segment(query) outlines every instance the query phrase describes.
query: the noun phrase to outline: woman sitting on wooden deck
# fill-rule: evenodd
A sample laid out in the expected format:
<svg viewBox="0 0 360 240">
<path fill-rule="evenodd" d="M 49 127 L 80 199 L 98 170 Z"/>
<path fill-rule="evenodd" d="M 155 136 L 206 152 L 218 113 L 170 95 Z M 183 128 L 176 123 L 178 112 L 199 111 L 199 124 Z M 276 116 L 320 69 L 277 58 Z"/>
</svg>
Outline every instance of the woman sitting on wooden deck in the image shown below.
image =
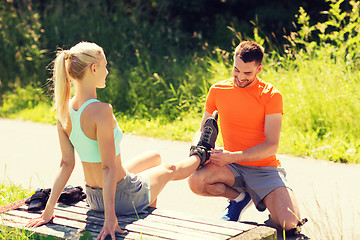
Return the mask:
<svg viewBox="0 0 360 240">
<path fill-rule="evenodd" d="M 116 215 L 134 214 L 134 204 L 137 212 L 141 212 L 149 206 L 155 207 L 158 195 L 169 181 L 182 179 L 186 178 L 197 169 L 199 165 L 204 163 L 196 154 L 176 164 L 161 164 L 160 154 L 150 153 L 143 155 L 132 161 L 126 167 L 122 163 L 119 144 L 123 134 L 115 119 L 111 105 L 97 100 L 96 88 L 106 88 L 106 78 L 108 74 L 106 57 L 102 48 L 94 43 L 80 42 L 69 50 L 59 50 L 54 61 L 53 78 L 55 88 L 54 99 L 58 117 L 57 127 L 62 155 L 59 172 L 56 178 L 48 201 L 44 211 L 40 217 L 32 219 L 26 226 L 31 227 L 36 227 L 46 223 L 54 218 L 54 207 L 70 176 L 75 166 L 75 158 L 74 149 L 79 153 L 82 163 L 86 185 L 87 200 L 91 209 L 105 212 L 105 221 L 102 229 L 97 239 L 103 239 L 110 234 L 112 239 L 116 239 L 114 231 L 125 233 L 119 226 Z M 76 91 L 74 97 L 70 100 L 70 89 L 71 81 L 75 83 Z"/>
</svg>

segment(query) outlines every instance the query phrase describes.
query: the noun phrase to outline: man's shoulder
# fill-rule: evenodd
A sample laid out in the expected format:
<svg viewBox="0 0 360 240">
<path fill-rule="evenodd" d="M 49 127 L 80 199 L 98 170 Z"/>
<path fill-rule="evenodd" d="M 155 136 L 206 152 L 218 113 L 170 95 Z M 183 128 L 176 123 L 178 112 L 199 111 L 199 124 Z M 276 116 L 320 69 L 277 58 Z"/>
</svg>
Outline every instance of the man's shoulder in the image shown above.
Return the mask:
<svg viewBox="0 0 360 240">
<path fill-rule="evenodd" d="M 261 89 L 261 93 L 264 94 L 268 94 L 272 95 L 275 94 L 279 94 L 281 95 L 280 91 L 272 84 L 264 81 L 260 79 L 259 80 L 259 88 Z"/>
<path fill-rule="evenodd" d="M 234 88 L 234 84 L 233 83 L 232 78 L 231 78 L 218 82 L 214 84 L 213 84 L 211 88 L 220 89 L 227 89 Z"/>
</svg>

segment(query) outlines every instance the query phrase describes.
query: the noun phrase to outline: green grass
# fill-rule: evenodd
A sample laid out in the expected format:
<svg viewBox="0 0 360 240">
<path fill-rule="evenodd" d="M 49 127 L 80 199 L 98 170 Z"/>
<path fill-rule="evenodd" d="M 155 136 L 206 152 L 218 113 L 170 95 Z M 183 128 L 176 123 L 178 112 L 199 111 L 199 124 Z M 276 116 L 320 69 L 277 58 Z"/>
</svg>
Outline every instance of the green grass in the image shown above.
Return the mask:
<svg viewBox="0 0 360 240">
<path fill-rule="evenodd" d="M 356 116 L 360 116 L 360 101 L 358 93 L 360 86 L 356 83 L 360 80 L 359 74 L 355 72 L 345 72 L 338 64 L 312 60 L 305 60 L 294 69 L 290 71 L 282 68 L 275 70 L 271 67 L 265 68 L 260 77 L 267 81 L 271 82 L 282 92 L 284 99 L 284 110 L 283 123 L 279 153 L 310 157 L 347 163 L 360 163 L 360 141 L 356 136 L 360 130 Z M 193 135 L 199 126 L 202 114 L 197 112 L 182 113 L 176 120 L 170 120 L 164 115 L 155 116 L 139 117 L 133 115 L 120 113 L 115 114 L 119 124 L 125 133 L 172 140 L 191 141 Z M 50 105 L 45 102 L 39 102 L 34 105 L 16 108 L 18 101 L 5 101 L 2 108 L 13 109 L 8 113 L 1 111 L 0 116 L 53 124 L 56 122 L 56 116 Z M 21 92 L 23 98 L 25 92 Z M 12 94 L 12 99 L 16 98 Z"/>
<path fill-rule="evenodd" d="M 29 196 L 32 192 L 30 190 L 26 189 L 19 185 L 16 185 L 10 182 L 0 181 L 0 207 L 6 205 L 10 203 L 24 198 Z"/>
<path fill-rule="evenodd" d="M 332 240 L 337 239 L 341 240 L 354 239 L 360 239 L 360 232 L 358 227 L 360 223 L 360 211 L 355 209 L 358 209 L 356 201 L 347 201 L 345 205 L 340 199 L 335 190 L 328 199 L 330 207 L 320 204 L 319 200 L 314 192 L 313 198 L 316 207 L 312 207 L 305 205 L 304 210 L 302 214 L 308 218 L 309 222 L 305 224 L 302 228 L 305 235 L 309 236 L 313 239 Z M 350 209 L 354 209 L 351 212 L 345 211 Z"/>
<path fill-rule="evenodd" d="M 360 116 L 360 98 L 358 94 L 360 87 L 358 83 L 360 79 L 359 71 L 347 70 L 345 66 L 331 61 L 331 59 L 314 59 L 308 60 L 298 59 L 294 61 L 296 65 L 291 70 L 281 69 L 277 71 L 271 70 L 266 71 L 263 75 L 265 79 L 272 81 L 279 90 L 283 93 L 284 103 L 284 110 L 283 123 L 280 148 L 279 152 L 300 156 L 307 156 L 341 162 L 360 163 L 359 152 L 360 140 L 356 137 L 360 131 L 357 116 Z"/>
<path fill-rule="evenodd" d="M 156 138 L 165 139 L 184 141 L 191 141 L 192 136 L 196 131 L 199 126 L 201 118 L 198 116 L 192 116 L 186 117 L 173 121 L 169 121 L 161 117 L 157 118 L 150 118 L 146 119 L 142 118 L 141 119 L 128 116 L 129 115 L 118 115 L 117 119 L 119 124 L 124 131 L 131 134 L 152 137 Z"/>
<path fill-rule="evenodd" d="M 11 229 L 1 226 L 0 229 L 0 239 L 5 240 L 30 240 L 45 239 L 38 236 L 36 236 L 30 233 L 31 232 L 24 231 L 20 229 Z"/>
<path fill-rule="evenodd" d="M 261 31 L 255 25 L 253 40 L 268 47 L 263 70 L 259 75 L 262 79 L 275 85 L 282 93 L 284 101 L 284 114 L 279 153 L 311 157 L 345 163 L 360 164 L 360 140 L 358 136 L 360 129 L 358 122 L 360 114 L 360 70 L 359 66 L 360 52 L 360 5 L 358 1 L 350 1 L 347 13 L 339 8 L 342 1 L 329 0 L 330 9 L 324 22 L 310 24 L 310 18 L 302 7 L 297 17 L 296 31 L 285 36 L 290 44 L 286 46 L 276 46 L 260 35 Z M 110 65 L 107 88 L 99 91 L 99 99 L 111 103 L 116 110 L 115 114 L 124 132 L 164 139 L 190 141 L 199 125 L 203 110 L 206 93 L 211 85 L 230 76 L 232 65 L 232 54 L 220 49 L 211 49 L 204 43 L 203 51 L 179 55 L 179 48 L 167 46 L 171 55 L 152 54 L 147 50 L 135 50 L 135 64 L 127 70 L 122 72 Z M 49 98 L 41 89 L 29 85 L 24 88 L 14 88 L 0 97 L 0 117 L 17 118 L 54 124 L 56 120 L 55 113 L 50 109 Z M 240 33 L 235 33 L 236 40 L 243 40 Z"/>
<path fill-rule="evenodd" d="M 37 122 L 47 123 L 55 125 L 56 123 L 56 111 L 52 110 L 48 103 L 40 103 L 33 108 L 29 108 L 21 109 L 19 112 L 10 114 L 6 118 L 13 119 L 17 119 L 26 120 L 30 121 Z"/>
<path fill-rule="evenodd" d="M 271 59 L 265 63 L 265 67 L 260 76 L 264 80 L 272 83 L 282 92 L 284 101 L 284 109 L 283 124 L 279 149 L 278 153 L 298 156 L 305 156 L 345 163 L 360 163 L 360 140 L 357 136 L 360 131 L 360 127 L 357 123 L 358 116 L 360 116 L 360 84 L 360 71 L 347 68 L 344 62 L 335 61 L 325 55 L 313 59 L 299 58 L 292 60 L 283 60 L 282 65 L 274 67 Z M 171 140 L 190 141 L 199 126 L 202 114 L 201 110 L 204 105 L 204 97 L 194 104 L 194 110 L 182 112 L 176 119 L 169 119 L 166 114 L 167 110 L 154 116 L 141 114 L 137 115 L 119 112 L 115 113 L 120 126 L 125 133 L 133 134 Z M 4 104 L 0 109 L 0 116 L 5 117 L 55 124 L 56 116 L 50 104 L 40 100 L 45 98 L 39 90 L 33 90 L 30 86 L 25 89 L 20 89 L 5 96 Z M 228 77 L 231 69 L 230 61 L 226 64 L 210 59 L 208 72 L 212 73 L 211 83 Z"/>
<path fill-rule="evenodd" d="M 33 193 L 28 189 L 21 187 L 23 186 L 12 184 L 14 183 L 4 181 L 0 181 L 0 207 L 29 196 Z M 8 240 L 9 239 L 17 240 L 19 239 L 23 240 L 32 239 L 38 239 L 40 238 L 35 236 L 30 233 L 31 232 L 24 231 L 20 229 L 13 229 L 7 228 L 3 226 L 0 226 L 0 239 L 4 239 Z M 2 221 L 1 214 L 0 216 L 0 221 Z"/>
</svg>

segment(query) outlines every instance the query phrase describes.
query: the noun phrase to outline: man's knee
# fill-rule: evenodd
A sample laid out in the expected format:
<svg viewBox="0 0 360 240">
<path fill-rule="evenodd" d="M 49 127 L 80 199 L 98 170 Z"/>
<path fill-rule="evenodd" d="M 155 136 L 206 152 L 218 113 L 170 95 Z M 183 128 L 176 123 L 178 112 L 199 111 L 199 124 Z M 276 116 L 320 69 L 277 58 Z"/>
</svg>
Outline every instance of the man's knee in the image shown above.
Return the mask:
<svg viewBox="0 0 360 240">
<path fill-rule="evenodd" d="M 198 171 L 195 171 L 188 179 L 188 183 L 191 190 L 196 194 L 200 194 L 200 195 L 204 193 L 204 182 L 203 182 L 200 174 L 198 174 Z"/>
<path fill-rule="evenodd" d="M 205 166 L 199 170 L 196 170 L 188 179 L 189 186 L 192 191 L 197 194 L 205 196 L 222 196 L 225 190 L 225 185 L 232 185 L 226 182 L 226 177 L 230 176 L 226 167 L 220 168 L 215 166 L 210 163 Z"/>
<path fill-rule="evenodd" d="M 222 183 L 215 183 L 213 184 L 208 184 L 204 186 L 204 188 L 205 192 L 206 192 L 212 196 L 224 196 L 226 189 L 226 185 Z"/>
<path fill-rule="evenodd" d="M 289 230 L 295 228 L 299 222 L 300 214 L 297 202 L 294 193 L 289 189 L 285 187 L 278 187 L 266 197 L 264 201 L 272 216 L 277 223 L 282 229 Z"/>
</svg>

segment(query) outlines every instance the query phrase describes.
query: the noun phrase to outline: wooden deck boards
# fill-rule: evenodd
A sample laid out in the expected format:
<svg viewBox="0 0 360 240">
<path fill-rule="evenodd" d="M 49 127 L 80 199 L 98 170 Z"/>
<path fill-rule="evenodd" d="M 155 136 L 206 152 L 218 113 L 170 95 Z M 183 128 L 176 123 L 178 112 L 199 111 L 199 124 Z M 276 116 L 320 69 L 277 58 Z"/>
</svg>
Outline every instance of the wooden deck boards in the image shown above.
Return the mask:
<svg viewBox="0 0 360 240">
<path fill-rule="evenodd" d="M 249 239 L 276 239 L 276 230 L 272 228 L 243 223 L 201 218 L 201 217 L 190 216 L 182 213 L 151 208 L 147 214 L 143 214 L 126 216 L 118 216 L 120 228 L 128 230 L 127 234 L 117 234 L 117 239 L 147 239 L 151 240 L 156 239 L 205 240 L 212 239 L 217 240 L 234 239 L 238 240 Z M 11 209 L 11 207 L 3 208 L 3 212 L 1 215 L 1 224 L 13 228 L 18 228 L 27 230 L 35 233 L 39 235 L 51 236 L 60 239 L 78 239 L 86 232 L 95 239 L 102 228 L 104 221 L 104 214 L 90 210 L 85 202 L 80 202 L 73 206 L 65 206 L 57 205 L 55 209 L 56 218 L 52 222 L 37 228 L 25 228 L 24 225 L 32 218 L 40 215 L 42 213 L 30 213 L 26 211 L 27 207 L 20 202 L 19 204 L 13 204 L 12 208 L 16 207 L 16 209 Z"/>
</svg>

